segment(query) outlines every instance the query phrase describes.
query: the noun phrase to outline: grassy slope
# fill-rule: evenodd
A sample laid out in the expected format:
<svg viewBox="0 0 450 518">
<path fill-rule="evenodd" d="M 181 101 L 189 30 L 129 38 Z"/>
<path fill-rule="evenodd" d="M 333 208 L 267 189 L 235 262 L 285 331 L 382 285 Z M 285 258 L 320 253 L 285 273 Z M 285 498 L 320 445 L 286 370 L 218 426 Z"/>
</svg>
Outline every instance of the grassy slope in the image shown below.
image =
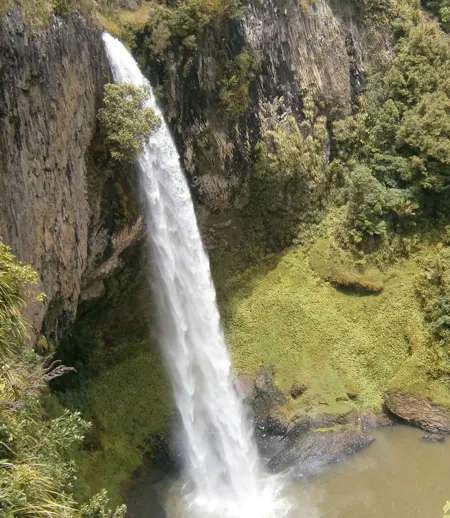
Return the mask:
<svg viewBox="0 0 450 518">
<path fill-rule="evenodd" d="M 271 258 L 261 265 L 222 281 L 218 280 L 227 335 L 236 372 L 254 374 L 263 366 L 274 366 L 275 380 L 280 389 L 287 393 L 294 383 L 305 383 L 309 388 L 303 396 L 290 402 L 285 410 L 289 415 L 298 411 L 342 412 L 353 408 L 376 410 L 381 409 L 383 393 L 387 388 L 399 388 L 428 397 L 450 407 L 450 387 L 441 379 L 433 379 L 436 358 L 415 290 L 423 258 L 433 254 L 433 248 L 424 247 L 407 260 L 401 261 L 383 271 L 384 289 L 379 295 L 353 294 L 336 289 L 320 278 L 311 267 L 311 259 L 314 255 L 314 245 L 310 252 L 304 247 L 296 247 Z M 356 402 L 347 399 L 346 392 L 359 394 Z M 335 401 L 343 397 L 346 401 Z"/>
</svg>

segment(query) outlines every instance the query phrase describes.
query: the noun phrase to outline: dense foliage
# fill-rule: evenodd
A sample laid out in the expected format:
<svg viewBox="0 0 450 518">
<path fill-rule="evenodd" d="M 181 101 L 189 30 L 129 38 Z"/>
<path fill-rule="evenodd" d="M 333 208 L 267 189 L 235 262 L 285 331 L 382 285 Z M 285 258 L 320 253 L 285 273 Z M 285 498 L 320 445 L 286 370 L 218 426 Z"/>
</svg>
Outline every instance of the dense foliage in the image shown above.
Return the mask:
<svg viewBox="0 0 450 518">
<path fill-rule="evenodd" d="M 333 133 L 337 157 L 332 167 L 343 168 L 350 181 L 351 187 L 347 224 L 354 242 L 359 243 L 372 235 L 383 236 L 387 227 L 397 231 L 409 228 L 419 217 L 446 218 L 450 209 L 450 85 L 450 47 L 448 38 L 437 25 L 421 16 L 418 23 L 406 23 L 401 26 L 403 33 L 396 47 L 395 56 L 385 70 L 370 73 L 367 90 L 360 100 L 360 109 L 355 115 L 334 124 Z"/>
<path fill-rule="evenodd" d="M 158 118 L 150 107 L 144 106 L 148 95 L 144 88 L 139 88 L 129 84 L 105 84 L 104 102 L 105 106 L 98 111 L 98 118 L 106 134 L 106 142 L 113 160 L 134 162 L 138 153 L 142 150 L 143 141 L 159 126 L 160 122 Z"/>
<path fill-rule="evenodd" d="M 146 43 L 148 47 L 155 56 L 161 56 L 166 52 L 171 44 L 180 44 L 184 47 L 191 50 L 196 49 L 199 40 L 208 27 L 219 27 L 225 20 L 241 18 L 243 11 L 239 0 L 179 0 L 173 8 L 161 6 L 148 21 L 147 28 L 149 32 L 149 39 Z"/>
<path fill-rule="evenodd" d="M 256 156 L 251 187 L 252 191 L 250 209 L 260 217 L 265 219 L 268 227 L 272 225 L 271 232 L 273 236 L 281 232 L 288 241 L 295 233 L 299 221 L 313 212 L 310 208 L 324 201 L 324 189 L 328 160 L 325 148 L 327 138 L 326 118 L 320 115 L 312 97 L 306 96 L 304 100 L 303 117 L 301 124 L 291 115 L 287 116 L 273 124 L 271 128 L 264 131 L 262 138 L 255 147 Z"/>
<path fill-rule="evenodd" d="M 224 108 L 226 115 L 232 120 L 236 120 L 244 113 L 248 106 L 249 90 L 249 85 L 255 74 L 256 65 L 254 56 L 252 56 L 247 52 L 242 52 L 227 64 L 225 77 L 220 82 L 219 99 Z"/>
<path fill-rule="evenodd" d="M 434 14 L 439 20 L 443 29 L 448 32 L 450 29 L 450 0 L 423 0 L 423 6 Z"/>
<path fill-rule="evenodd" d="M 51 359 L 44 360 L 25 347 L 25 324 L 20 314 L 27 286 L 36 280 L 36 275 L 30 268 L 17 262 L 7 246 L 0 242 L 0 455 L 0 516 L 7 518 L 44 517 L 55 518 L 123 518 L 125 511 L 124 506 L 113 512 L 107 509 L 108 500 L 103 493 L 80 509 L 71 494 L 77 471 L 71 456 L 74 445 L 81 442 L 90 424 L 83 420 L 78 412 L 65 411 L 59 416 L 51 419 L 46 416 L 39 398 L 48 381 L 60 375 L 67 369 Z"/>
</svg>

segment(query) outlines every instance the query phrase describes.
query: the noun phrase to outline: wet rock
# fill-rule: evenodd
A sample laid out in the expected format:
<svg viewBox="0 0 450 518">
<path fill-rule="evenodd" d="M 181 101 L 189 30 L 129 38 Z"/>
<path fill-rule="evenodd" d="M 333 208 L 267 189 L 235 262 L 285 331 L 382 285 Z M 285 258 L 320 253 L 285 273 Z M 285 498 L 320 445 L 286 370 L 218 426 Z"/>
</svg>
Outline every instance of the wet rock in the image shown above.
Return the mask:
<svg viewBox="0 0 450 518">
<path fill-rule="evenodd" d="M 394 423 L 392 417 L 385 413 L 379 414 L 369 414 L 361 416 L 360 421 L 361 430 L 365 431 L 372 430 L 376 428 L 381 427 L 392 426 Z"/>
<path fill-rule="evenodd" d="M 268 464 L 269 469 L 274 472 L 280 472 L 288 470 L 292 477 L 299 478 L 317 473 L 326 465 L 342 461 L 347 457 L 368 446 L 375 440 L 372 436 L 357 429 L 331 430 L 311 430 L 292 441 L 289 437 L 285 439 L 285 443 L 278 453 L 272 457 Z"/>
<path fill-rule="evenodd" d="M 390 412 L 404 420 L 429 432 L 436 433 L 450 433 L 450 410 L 442 406 L 433 403 L 426 399 L 400 392 L 390 392 L 385 395 L 385 405 Z"/>
<path fill-rule="evenodd" d="M 282 405 L 286 402 L 286 398 L 282 392 L 275 387 L 272 377 L 273 373 L 270 369 L 264 368 L 257 374 L 255 382 L 255 394 L 252 403 L 252 407 L 257 420 L 264 420 L 270 415 L 272 410 L 277 407 Z"/>
<path fill-rule="evenodd" d="M 235 387 L 237 391 L 241 396 L 244 400 L 250 400 L 250 401 L 254 399 L 256 395 L 256 389 L 255 384 L 251 376 L 247 375 L 241 375 L 236 378 L 235 383 Z"/>
</svg>

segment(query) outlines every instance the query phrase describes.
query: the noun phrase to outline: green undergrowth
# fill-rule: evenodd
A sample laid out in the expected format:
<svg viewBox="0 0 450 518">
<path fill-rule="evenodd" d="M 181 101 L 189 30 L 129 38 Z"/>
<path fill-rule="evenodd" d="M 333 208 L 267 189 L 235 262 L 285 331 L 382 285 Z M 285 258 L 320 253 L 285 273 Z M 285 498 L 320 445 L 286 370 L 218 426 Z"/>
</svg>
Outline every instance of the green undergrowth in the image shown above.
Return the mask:
<svg viewBox="0 0 450 518">
<path fill-rule="evenodd" d="M 423 262 L 437 251 L 432 244 L 425 244 L 407 259 L 402 259 L 378 272 L 378 279 L 382 279 L 384 289 L 377 293 L 363 293 L 358 290 L 339 289 L 316 273 L 311 263 L 326 238 L 315 239 L 311 246 L 297 246 L 277 255 L 272 255 L 259 265 L 244 272 L 225 279 L 217 279 L 228 342 L 236 372 L 254 375 L 263 367 L 273 367 L 275 383 L 286 395 L 289 402 L 283 410 L 287 415 L 303 412 L 341 413 L 354 409 L 372 411 L 381 410 L 384 391 L 391 389 L 398 389 L 429 398 L 450 408 L 450 380 L 441 367 L 443 361 L 438 344 L 434 341 L 417 293 L 417 287 L 423 273 Z M 289 395 L 290 388 L 298 382 L 308 387 L 302 396 L 294 400 Z"/>
<path fill-rule="evenodd" d="M 171 409 L 170 391 L 157 347 L 151 336 L 151 324 L 152 306 L 145 277 L 146 267 L 132 251 L 126 262 L 130 266 L 107 282 L 105 296 L 99 300 L 86 303 L 74 329 L 60 350 L 66 362 L 75 365 L 79 372 L 57 388 L 58 404 L 81 411 L 84 417 L 94 424 L 85 441 L 84 448 L 77 460 L 80 470 L 77 492 L 80 499 L 85 499 L 102 487 L 107 488 L 114 503 L 121 501 L 133 472 L 152 456 L 154 441 L 164 434 Z"/>
<path fill-rule="evenodd" d="M 170 392 L 160 365 L 161 361 L 159 355 L 151 343 L 144 341 L 139 343 L 121 343 L 115 346 L 114 350 L 97 354 L 95 364 L 98 369 L 98 374 L 83 380 L 80 388 L 65 393 L 60 399 L 66 405 L 73 408 L 81 408 L 84 416 L 94 423 L 95 427 L 87 436 L 84 449 L 77 459 L 80 474 L 78 492 L 82 498 L 97 492 L 103 487 L 107 488 L 114 502 L 120 502 L 126 485 L 134 471 L 143 464 L 145 454 L 152 454 L 152 440 L 164 431 L 168 415 L 168 400 Z M 94 340 L 92 347 L 103 347 Z"/>
<path fill-rule="evenodd" d="M 29 267 L 18 262 L 5 245 L 0 242 L 0 517 L 5 518 L 24 518 L 35 517 L 58 518 L 124 518 L 126 509 L 122 506 L 113 511 L 108 509 L 108 494 L 103 490 L 84 505 L 80 505 L 74 498 L 73 490 L 78 472 L 75 460 L 79 446 L 91 426 L 78 412 L 72 412 L 60 406 L 51 418 L 45 411 L 41 399 L 48 390 L 48 382 L 71 370 L 57 361 L 51 356 L 43 359 L 30 349 L 26 336 L 27 325 L 21 313 L 26 299 L 29 295 L 28 289 L 38 278 L 36 273 Z M 43 294 L 37 299 L 42 301 Z"/>
</svg>

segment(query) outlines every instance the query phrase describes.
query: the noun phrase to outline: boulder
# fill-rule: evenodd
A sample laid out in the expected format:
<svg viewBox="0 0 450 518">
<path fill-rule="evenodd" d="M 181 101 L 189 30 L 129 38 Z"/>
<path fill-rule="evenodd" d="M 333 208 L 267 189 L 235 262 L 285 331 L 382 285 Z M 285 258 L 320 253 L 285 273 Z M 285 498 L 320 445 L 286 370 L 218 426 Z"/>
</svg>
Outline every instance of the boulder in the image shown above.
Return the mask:
<svg viewBox="0 0 450 518">
<path fill-rule="evenodd" d="M 276 472 L 288 471 L 292 477 L 299 478 L 312 475 L 318 472 L 327 465 L 343 461 L 345 458 L 370 445 L 375 439 L 370 435 L 361 431 L 357 427 L 348 429 L 336 427 L 335 429 L 325 429 L 311 430 L 293 440 L 287 437 L 284 447 L 270 459 L 268 466 L 271 471 Z"/>
<path fill-rule="evenodd" d="M 387 408 L 391 413 L 408 422 L 423 429 L 428 432 L 450 434 L 450 409 L 443 407 L 432 402 L 427 399 L 409 394 L 398 392 L 388 392 L 385 396 L 385 404 Z"/>
</svg>

